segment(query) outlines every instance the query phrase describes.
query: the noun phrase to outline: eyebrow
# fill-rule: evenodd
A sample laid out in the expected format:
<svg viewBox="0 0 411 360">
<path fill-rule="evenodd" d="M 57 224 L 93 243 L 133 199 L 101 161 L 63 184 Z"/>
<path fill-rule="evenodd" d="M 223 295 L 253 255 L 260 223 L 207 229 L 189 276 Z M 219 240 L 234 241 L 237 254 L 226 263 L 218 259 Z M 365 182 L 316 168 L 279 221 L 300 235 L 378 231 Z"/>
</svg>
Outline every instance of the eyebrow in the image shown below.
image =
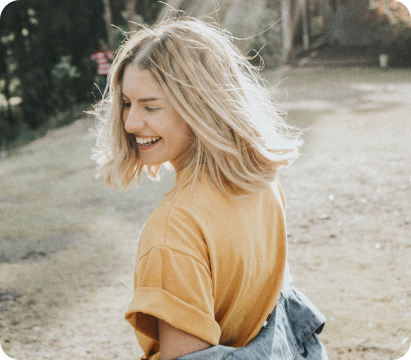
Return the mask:
<svg viewBox="0 0 411 360">
<path fill-rule="evenodd" d="M 138 102 L 148 102 L 153 101 L 162 100 L 162 98 L 150 97 L 152 98 L 147 98 L 139 99 Z"/>
<path fill-rule="evenodd" d="M 148 98 L 143 98 L 138 100 L 138 102 L 146 102 L 155 101 L 162 100 L 162 98 L 154 97 L 150 97 Z M 122 94 L 122 97 L 128 99 L 128 97 L 126 95 Z"/>
</svg>

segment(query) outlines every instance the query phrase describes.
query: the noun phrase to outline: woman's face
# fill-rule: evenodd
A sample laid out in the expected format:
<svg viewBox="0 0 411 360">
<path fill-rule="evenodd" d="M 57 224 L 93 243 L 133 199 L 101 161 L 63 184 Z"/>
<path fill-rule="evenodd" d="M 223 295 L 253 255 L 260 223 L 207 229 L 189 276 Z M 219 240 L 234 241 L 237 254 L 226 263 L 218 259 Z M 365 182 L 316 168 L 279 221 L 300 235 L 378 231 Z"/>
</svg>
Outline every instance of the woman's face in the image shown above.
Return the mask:
<svg viewBox="0 0 411 360">
<path fill-rule="evenodd" d="M 122 87 L 122 94 L 124 102 L 124 106 L 122 114 L 125 130 L 134 136 L 138 144 L 140 161 L 149 166 L 158 165 L 168 161 L 172 164 L 175 170 L 178 171 L 183 168 L 185 163 L 192 155 L 193 134 L 190 128 L 186 123 L 170 104 L 159 84 L 148 70 L 140 70 L 138 66 L 132 64 L 127 66 L 124 72 Z"/>
</svg>

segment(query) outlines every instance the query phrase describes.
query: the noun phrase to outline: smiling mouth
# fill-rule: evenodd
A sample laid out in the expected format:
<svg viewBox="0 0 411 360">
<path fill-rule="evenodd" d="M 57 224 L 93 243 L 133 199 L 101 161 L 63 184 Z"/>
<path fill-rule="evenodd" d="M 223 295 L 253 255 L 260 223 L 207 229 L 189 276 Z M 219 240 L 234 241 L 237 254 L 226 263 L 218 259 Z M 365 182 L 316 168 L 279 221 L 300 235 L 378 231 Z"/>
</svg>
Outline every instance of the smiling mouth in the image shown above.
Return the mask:
<svg viewBox="0 0 411 360">
<path fill-rule="evenodd" d="M 136 137 L 136 143 L 137 141 L 138 145 L 145 146 L 149 146 L 161 140 L 163 138 L 159 137 L 154 137 L 140 138 Z"/>
</svg>

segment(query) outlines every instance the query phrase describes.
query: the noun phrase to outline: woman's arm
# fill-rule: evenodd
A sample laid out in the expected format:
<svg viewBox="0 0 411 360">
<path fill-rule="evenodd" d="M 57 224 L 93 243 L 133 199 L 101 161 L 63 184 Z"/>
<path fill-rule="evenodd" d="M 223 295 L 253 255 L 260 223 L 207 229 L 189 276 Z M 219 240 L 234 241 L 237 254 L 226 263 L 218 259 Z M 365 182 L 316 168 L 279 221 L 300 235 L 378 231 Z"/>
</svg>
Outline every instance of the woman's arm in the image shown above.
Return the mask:
<svg viewBox="0 0 411 360">
<path fill-rule="evenodd" d="M 202 350 L 208 348 L 210 344 L 199 338 L 195 336 L 178 329 L 167 323 L 159 319 L 158 320 L 159 336 L 161 360 L 171 360 L 187 354 Z"/>
</svg>

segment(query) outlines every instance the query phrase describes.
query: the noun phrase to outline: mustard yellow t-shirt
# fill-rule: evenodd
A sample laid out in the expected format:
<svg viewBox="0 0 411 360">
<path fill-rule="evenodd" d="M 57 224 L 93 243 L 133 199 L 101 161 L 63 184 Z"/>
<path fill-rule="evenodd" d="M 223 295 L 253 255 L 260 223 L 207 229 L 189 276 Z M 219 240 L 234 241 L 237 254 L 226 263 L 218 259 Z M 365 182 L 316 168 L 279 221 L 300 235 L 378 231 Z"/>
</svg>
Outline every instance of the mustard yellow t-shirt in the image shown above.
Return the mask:
<svg viewBox="0 0 411 360">
<path fill-rule="evenodd" d="M 140 235 L 137 252 L 135 272 L 135 289 L 133 298 L 126 313 L 126 318 L 134 328 L 139 343 L 145 354 L 143 358 L 160 359 L 159 350 L 157 317 L 175 327 L 200 338 L 214 345 L 219 344 L 236 347 L 245 346 L 257 335 L 268 315 L 273 309 L 279 297 L 286 260 L 286 232 L 283 195 L 277 181 L 261 192 L 239 200 L 229 198 L 210 186 L 207 180 L 196 182 L 192 190 L 189 184 L 176 194 L 168 195 L 148 218 Z"/>
</svg>

